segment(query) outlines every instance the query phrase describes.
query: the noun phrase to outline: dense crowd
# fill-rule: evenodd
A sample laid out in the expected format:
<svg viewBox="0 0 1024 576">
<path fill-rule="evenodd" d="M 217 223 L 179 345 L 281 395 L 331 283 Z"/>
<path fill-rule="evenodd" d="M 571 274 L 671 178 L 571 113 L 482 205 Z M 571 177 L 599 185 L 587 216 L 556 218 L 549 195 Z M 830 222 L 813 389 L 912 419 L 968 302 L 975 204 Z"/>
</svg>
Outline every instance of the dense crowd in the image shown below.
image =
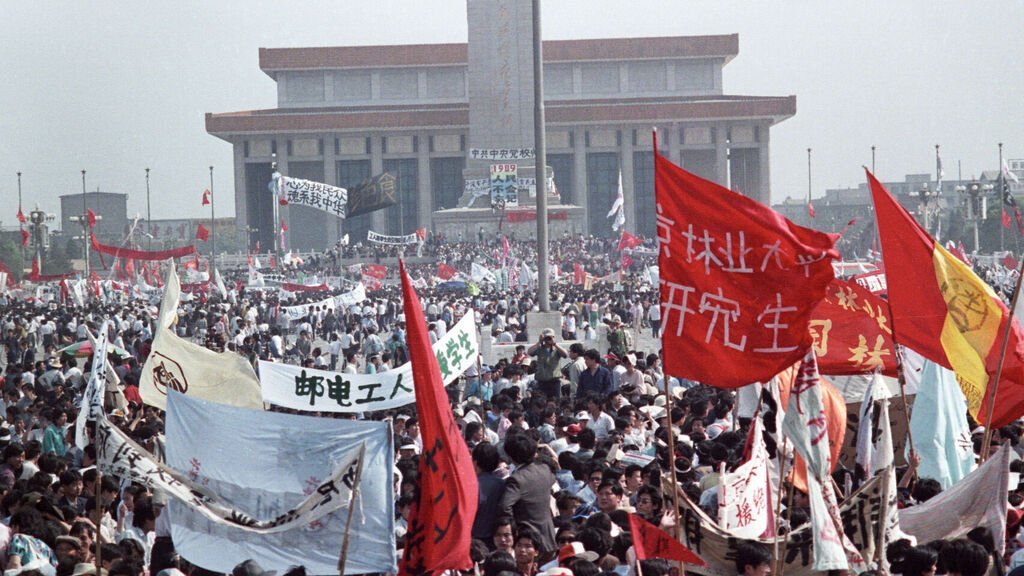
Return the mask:
<svg viewBox="0 0 1024 576">
<path fill-rule="evenodd" d="M 535 290 L 528 282 L 505 289 L 443 290 L 433 280 L 438 264 L 411 266 L 412 276 L 427 283 L 419 291 L 433 341 L 441 337 L 465 315 L 473 312 L 479 330 L 500 350 L 492 363 L 479 362 L 448 388 L 452 407 L 475 465 L 480 492 L 471 553 L 482 575 L 611 574 L 632 570 L 629 512 L 670 532 L 681 517 L 664 485 L 674 482 L 690 500 L 716 519 L 721 470 L 731 471 L 742 463 L 752 420 L 736 416 L 736 393 L 664 374 L 657 339 L 662 316 L 646 270 L 651 257 L 637 256 L 619 282 L 577 284 L 564 280 L 551 283 L 551 308 L 561 314 L 561 331 L 531 329 L 526 314 L 538 308 Z M 73 423 L 92 367 L 90 356 L 59 353 L 60 348 L 83 342 L 109 318 L 113 368 L 123 384 L 123 399 L 109 399 L 110 418 L 154 454 L 162 449 L 163 413 L 143 404 L 138 389 L 141 368 L 150 352 L 158 301 L 50 305 L 2 294 L 3 371 L 0 488 L 0 561 L 12 573 L 97 574 L 97 568 L 118 576 L 209 573 L 176 555 L 160 494 L 98 474 L 94 447 L 75 448 Z M 290 322 L 281 307 L 323 300 L 328 293 L 293 292 L 245 286 L 246 270 L 228 271 L 226 295 L 211 288 L 183 301 L 178 311 L 177 334 L 219 350 L 230 350 L 248 357 L 345 372 L 380 373 L 409 360 L 400 293 L 393 276 L 361 303 L 341 308 L 318 307 Z M 892 542 L 887 552 L 892 572 L 913 576 L 934 574 L 999 575 L 1024 565 L 1024 544 L 1017 539 L 1024 492 L 1010 486 L 1005 555 L 989 530 L 980 527 L 951 542 Z M 423 448 L 414 405 L 364 416 L 393 421 L 396 455 L 396 534 L 401 549 L 418 484 L 418 464 Z M 468 275 L 472 261 L 536 262 L 531 242 L 447 242 L 432 237 L 427 253 Z M 552 261 L 568 277 L 577 262 L 597 277 L 618 270 L 622 260 L 612 240 L 565 237 L 552 243 Z M 912 506 L 935 497 L 942 489 L 933 479 L 917 478 L 913 459 L 900 476 L 899 506 Z M 352 253 L 339 248 L 280 273 L 357 278 L 338 258 Z M 735 570 L 744 576 L 765 576 L 772 566 L 771 549 L 754 541 L 738 545 Z M 809 499 L 799 491 L 784 490 L 780 535 L 809 521 Z M 1000 428 L 994 439 L 1024 453 L 1020 424 Z M 668 575 L 673 566 L 662 560 L 643 561 L 644 576 Z M 865 478 L 840 466 L 837 485 L 855 488 Z M 265 576 L 252 561 L 238 565 L 236 575 Z M 670 469 L 669 436 L 675 448 Z"/>
</svg>

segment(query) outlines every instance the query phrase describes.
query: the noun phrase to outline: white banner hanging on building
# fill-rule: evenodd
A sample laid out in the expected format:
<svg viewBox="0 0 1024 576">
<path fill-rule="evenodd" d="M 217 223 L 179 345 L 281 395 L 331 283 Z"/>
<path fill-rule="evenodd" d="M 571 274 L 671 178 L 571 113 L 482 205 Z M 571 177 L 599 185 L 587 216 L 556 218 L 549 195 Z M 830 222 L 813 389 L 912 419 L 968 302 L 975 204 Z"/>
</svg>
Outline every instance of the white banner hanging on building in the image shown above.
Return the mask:
<svg viewBox="0 0 1024 576">
<path fill-rule="evenodd" d="M 358 304 L 362 302 L 366 299 L 366 290 L 364 285 L 361 283 L 354 289 L 339 295 L 314 302 L 291 306 L 284 306 L 280 308 L 281 312 L 291 321 L 296 321 L 308 315 L 310 310 L 314 308 L 319 308 L 323 310 L 333 310 L 337 308 L 346 308 L 354 304 Z"/>
<path fill-rule="evenodd" d="M 398 236 L 386 235 L 379 234 L 372 231 L 367 231 L 367 240 L 370 242 L 387 245 L 404 245 L 415 244 L 422 241 L 416 233 Z"/>
<path fill-rule="evenodd" d="M 407 363 L 389 371 L 376 374 L 348 374 L 318 370 L 290 365 L 259 361 L 259 371 L 263 398 L 266 403 L 301 411 L 352 413 L 396 408 L 415 402 L 414 384 L 411 364 Z M 476 363 L 479 349 L 474 315 L 467 314 L 432 346 L 446 386 Z"/>
<path fill-rule="evenodd" d="M 282 197 L 291 205 L 298 205 L 310 207 L 330 213 L 340 218 L 345 218 L 348 200 L 348 193 L 346 189 L 308 180 L 281 176 L 277 181 L 278 195 Z"/>
<path fill-rule="evenodd" d="M 497 149 L 486 149 L 470 148 L 470 158 L 476 160 L 512 160 L 531 159 L 535 158 L 535 148 Z"/>
</svg>

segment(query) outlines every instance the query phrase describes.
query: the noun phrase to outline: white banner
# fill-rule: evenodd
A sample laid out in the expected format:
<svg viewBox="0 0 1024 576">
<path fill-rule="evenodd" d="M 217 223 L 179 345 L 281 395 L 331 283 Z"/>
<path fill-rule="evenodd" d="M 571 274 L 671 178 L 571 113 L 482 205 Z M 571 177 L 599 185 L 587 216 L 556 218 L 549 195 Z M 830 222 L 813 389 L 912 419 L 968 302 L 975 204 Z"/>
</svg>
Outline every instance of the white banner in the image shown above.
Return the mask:
<svg viewBox="0 0 1024 576">
<path fill-rule="evenodd" d="M 80 411 L 77 416 L 75 426 L 75 444 L 80 449 L 84 449 L 89 443 L 89 437 L 86 431 L 86 423 L 88 419 L 94 421 L 104 418 L 103 397 L 107 387 L 107 366 L 108 336 L 110 328 L 110 320 L 105 320 L 100 329 L 99 338 L 92 340 L 93 349 L 92 368 L 88 382 L 81 401 Z"/>
<path fill-rule="evenodd" d="M 474 160 L 511 160 L 530 159 L 535 158 L 535 148 L 495 149 L 488 149 L 470 148 L 470 158 Z"/>
<path fill-rule="evenodd" d="M 142 369 L 139 387 L 140 394 L 146 404 L 166 410 L 167 391 L 172 390 L 194 397 L 237 406 L 262 409 L 258 379 L 246 358 L 234 352 L 218 353 L 178 337 L 170 328 L 175 322 L 180 290 L 179 280 L 172 265 L 168 275 L 151 351 Z"/>
<path fill-rule="evenodd" d="M 378 234 L 372 231 L 367 231 L 367 241 L 380 244 L 389 245 L 404 245 L 415 244 L 421 241 L 421 240 L 416 233 L 409 234 L 402 236 L 395 236 Z"/>
<path fill-rule="evenodd" d="M 497 281 L 494 273 L 486 267 L 475 262 L 471 262 L 471 276 L 473 281 L 477 283 L 485 282 L 496 283 Z"/>
<path fill-rule="evenodd" d="M 768 530 L 772 514 L 768 468 L 768 457 L 763 438 L 763 421 L 759 418 L 754 420 L 755 429 L 752 434 L 755 439 L 751 458 L 731 473 L 725 474 L 720 481 L 719 512 L 719 521 L 722 527 L 735 537 L 747 539 L 761 538 Z"/>
<path fill-rule="evenodd" d="M 365 444 L 361 481 L 352 518 L 346 574 L 395 573 L 394 500 L 391 479 L 394 465 L 390 426 L 385 423 L 322 418 L 249 410 L 193 399 L 175 393 L 170 399 L 166 422 L 167 465 L 254 518 L 277 518 L 298 506 L 309 497 L 327 496 L 347 502 L 345 494 L 321 494 L 320 489 L 355 448 Z M 214 521 L 175 499 L 169 502 L 171 533 L 177 552 L 194 563 L 216 572 L 229 573 L 240 558 L 254 558 L 263 568 L 283 574 L 290 566 L 303 565 L 310 574 L 337 574 L 337 563 L 349 509 L 345 508 L 291 530 L 259 535 Z"/>
<path fill-rule="evenodd" d="M 335 471 L 302 501 L 293 508 L 268 519 L 258 519 L 224 501 L 211 491 L 183 473 L 172 469 L 161 463 L 151 454 L 102 417 L 97 424 L 98 443 L 97 458 L 101 471 L 162 491 L 175 498 L 190 509 L 215 523 L 250 532 L 268 534 L 300 528 L 346 506 L 351 497 L 359 467 L 365 452 L 365 443 L 350 449 L 334 467 Z"/>
<path fill-rule="evenodd" d="M 261 361 L 259 363 L 260 380 L 264 402 L 291 409 L 305 411 L 351 413 L 391 409 L 415 402 L 414 384 L 411 364 L 407 363 L 386 372 L 375 374 L 347 374 Z M 479 347 L 473 314 L 469 312 L 432 346 L 446 386 L 477 362 Z"/>
<path fill-rule="evenodd" d="M 323 310 L 333 310 L 337 308 L 346 308 L 354 304 L 358 304 L 362 302 L 366 299 L 366 292 L 364 284 L 360 283 L 356 288 L 345 293 L 315 302 L 305 304 L 290 306 L 282 306 L 280 309 L 281 313 L 291 321 L 296 321 L 308 315 L 310 309 L 317 307 Z"/>
<path fill-rule="evenodd" d="M 327 212 L 341 218 L 345 218 L 348 198 L 348 193 L 346 189 L 312 181 L 281 176 L 278 181 L 279 195 L 285 198 L 289 205 L 295 205 L 306 206 Z"/>
</svg>

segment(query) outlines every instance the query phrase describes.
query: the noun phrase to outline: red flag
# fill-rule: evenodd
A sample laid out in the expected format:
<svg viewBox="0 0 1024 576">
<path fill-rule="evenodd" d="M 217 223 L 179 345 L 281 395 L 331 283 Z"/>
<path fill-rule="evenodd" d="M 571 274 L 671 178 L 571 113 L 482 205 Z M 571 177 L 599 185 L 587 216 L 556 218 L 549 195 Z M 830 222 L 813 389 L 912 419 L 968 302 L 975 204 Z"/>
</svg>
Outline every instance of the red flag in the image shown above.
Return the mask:
<svg viewBox="0 0 1024 576">
<path fill-rule="evenodd" d="M 629 255 L 623 254 L 621 260 L 621 269 L 626 270 L 631 267 L 633 263 L 633 259 Z"/>
<path fill-rule="evenodd" d="M 364 274 L 382 280 L 387 277 L 387 269 L 385 265 L 375 264 L 367 264 L 364 268 Z"/>
<path fill-rule="evenodd" d="M 691 550 L 662 530 L 632 513 L 629 515 L 630 531 L 636 556 L 638 560 L 657 558 L 677 561 L 702 566 L 708 566 L 700 557 Z"/>
<path fill-rule="evenodd" d="M 642 245 L 642 240 L 635 236 L 623 230 L 620 236 L 620 240 L 617 247 L 617 251 L 621 252 L 626 249 L 635 248 Z"/>
<path fill-rule="evenodd" d="M 502 260 L 507 260 L 510 254 L 510 244 L 506 236 L 502 234 L 502 247 L 501 256 Z"/>
<path fill-rule="evenodd" d="M 276 267 L 276 263 L 275 259 L 274 254 L 270 254 L 269 257 L 269 265 L 271 269 L 275 269 Z"/>
<path fill-rule="evenodd" d="M 438 269 L 437 274 L 441 279 L 446 280 L 450 280 L 457 273 L 456 269 L 451 266 L 443 262 L 438 264 Z"/>
<path fill-rule="evenodd" d="M 816 212 L 812 202 L 808 201 L 807 205 L 807 209 L 809 217 L 812 218 L 816 218 Z"/>
<path fill-rule="evenodd" d="M 28 230 L 22 229 L 20 230 L 21 236 L 21 246 L 24 247 L 28 246 L 30 238 L 30 234 Z"/>
<path fill-rule="evenodd" d="M 585 283 L 586 279 L 586 274 L 583 265 L 577 262 L 578 263 L 574 263 L 573 280 L 573 285 L 581 285 Z"/>
<path fill-rule="evenodd" d="M 281 220 L 281 230 L 282 232 L 286 232 L 288 231 L 288 227 L 287 224 L 283 218 Z"/>
<path fill-rule="evenodd" d="M 255 249 L 255 253 L 258 254 L 260 253 L 260 241 L 258 240 L 257 239 Z"/>
<path fill-rule="evenodd" d="M 867 374 L 879 369 L 887 376 L 896 376 L 896 361 L 892 333 L 892 323 L 887 302 L 856 282 L 835 279 L 829 287 L 825 298 L 814 309 L 808 326 L 813 338 L 820 373 L 832 375 Z"/>
<path fill-rule="evenodd" d="M 288 205 L 288 200 L 284 197 L 282 196 L 278 198 L 278 201 L 280 206 L 284 206 Z"/>
<path fill-rule="evenodd" d="M 199 224 L 196 233 L 196 239 L 203 241 L 207 241 L 209 237 L 209 231 L 201 224 Z"/>
<path fill-rule="evenodd" d="M 422 307 L 404 267 L 404 262 L 399 261 L 405 314 L 408 326 L 407 339 L 415 389 L 417 413 L 424 453 L 419 462 L 419 497 L 411 512 L 400 574 L 424 574 L 439 573 L 445 570 L 465 570 L 473 565 L 469 552 L 478 501 L 478 486 L 470 454 L 453 416 L 439 366 L 428 337 Z"/>
<path fill-rule="evenodd" d="M 208 189 L 204 189 L 202 196 L 202 206 L 211 205 L 211 200 L 212 192 Z"/>
<path fill-rule="evenodd" d="M 1005 208 L 1001 208 L 1001 223 L 1004 229 L 1011 229 L 1011 219 L 1009 214 Z"/>
<path fill-rule="evenodd" d="M 1019 268 L 1019 262 L 1014 258 L 1012 254 L 1007 254 L 1002 260 L 1002 265 L 1007 268 L 1011 269 L 1011 270 Z"/>
<path fill-rule="evenodd" d="M 135 281 L 135 269 L 134 260 L 128 259 L 125 264 L 124 269 L 126 276 L 129 281 Z"/>
<path fill-rule="evenodd" d="M 834 246 L 837 236 L 797 226 L 764 205 L 683 170 L 655 152 L 655 173 L 661 302 L 664 348 L 674 352 L 665 358 L 665 372 L 715 386 L 733 388 L 768 379 L 800 360 L 814 341 L 806 328 L 813 309 L 820 301 L 833 277 L 832 260 L 839 256 Z"/>
<path fill-rule="evenodd" d="M 421 227 L 416 230 L 416 234 L 418 238 L 422 241 L 426 241 L 427 230 L 425 227 Z"/>
<path fill-rule="evenodd" d="M 17 220 L 21 223 L 23 224 L 27 222 L 27 219 L 24 214 L 20 206 L 19 207 L 17 215 Z"/>
<path fill-rule="evenodd" d="M 97 221 L 97 217 L 94 211 L 90 209 L 87 209 L 87 218 L 88 224 L 91 229 L 95 228 Z"/>
</svg>

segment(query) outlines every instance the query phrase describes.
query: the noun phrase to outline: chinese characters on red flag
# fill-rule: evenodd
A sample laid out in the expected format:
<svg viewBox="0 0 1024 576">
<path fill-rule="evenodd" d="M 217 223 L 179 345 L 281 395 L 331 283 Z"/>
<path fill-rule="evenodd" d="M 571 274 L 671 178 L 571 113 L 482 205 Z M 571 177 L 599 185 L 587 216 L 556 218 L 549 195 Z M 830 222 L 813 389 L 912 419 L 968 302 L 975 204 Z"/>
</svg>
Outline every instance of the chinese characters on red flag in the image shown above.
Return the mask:
<svg viewBox="0 0 1024 576">
<path fill-rule="evenodd" d="M 732 388 L 758 381 L 766 381 L 801 358 L 813 342 L 807 328 L 811 313 L 833 278 L 832 261 L 840 256 L 833 246 L 837 237 L 795 225 L 764 205 L 687 172 L 655 153 L 656 221 L 658 233 L 661 306 L 663 318 L 663 348 L 674 352 L 665 357 L 665 372 L 715 386 Z"/>
<path fill-rule="evenodd" d="M 896 376 L 896 363 L 889 311 L 886 302 L 855 282 L 835 279 L 827 289 L 826 296 L 814 309 L 808 328 L 812 335 L 820 373 L 831 375 L 844 375 L 870 373 L 880 369 L 884 375 Z"/>
<path fill-rule="evenodd" d="M 423 310 L 402 262 L 400 269 L 404 308 L 408 326 L 408 345 L 415 386 L 416 405 L 424 451 L 419 461 L 418 499 L 411 512 L 400 574 L 417 575 L 467 569 L 473 565 L 470 555 L 471 533 L 478 501 L 478 485 L 470 454 L 453 416 L 438 364 L 427 334 Z"/>
</svg>

